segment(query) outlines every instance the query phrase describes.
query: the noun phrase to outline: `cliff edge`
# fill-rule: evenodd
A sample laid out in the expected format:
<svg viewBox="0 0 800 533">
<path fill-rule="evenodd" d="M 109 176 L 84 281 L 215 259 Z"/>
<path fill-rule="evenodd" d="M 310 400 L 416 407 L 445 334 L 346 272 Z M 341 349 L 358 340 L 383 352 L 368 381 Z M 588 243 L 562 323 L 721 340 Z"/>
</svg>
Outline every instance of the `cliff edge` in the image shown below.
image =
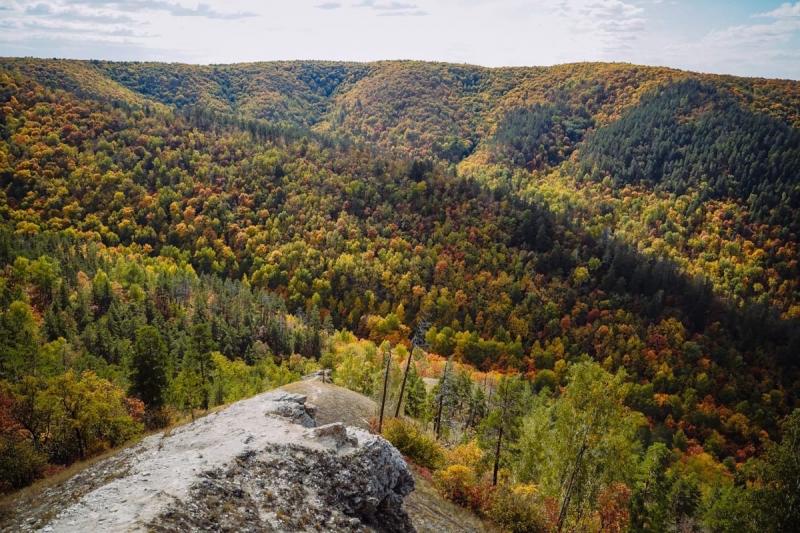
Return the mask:
<svg viewBox="0 0 800 533">
<path fill-rule="evenodd" d="M 2 529 L 7 530 L 66 532 L 105 531 L 414 531 L 411 521 L 402 507 L 403 498 L 414 490 L 414 479 L 400 453 L 380 436 L 338 423 L 316 427 L 315 411 L 303 395 L 277 390 L 247 399 L 166 433 L 153 435 L 111 457 L 92 465 L 60 486 L 43 490 L 37 512 L 19 511 Z"/>
</svg>

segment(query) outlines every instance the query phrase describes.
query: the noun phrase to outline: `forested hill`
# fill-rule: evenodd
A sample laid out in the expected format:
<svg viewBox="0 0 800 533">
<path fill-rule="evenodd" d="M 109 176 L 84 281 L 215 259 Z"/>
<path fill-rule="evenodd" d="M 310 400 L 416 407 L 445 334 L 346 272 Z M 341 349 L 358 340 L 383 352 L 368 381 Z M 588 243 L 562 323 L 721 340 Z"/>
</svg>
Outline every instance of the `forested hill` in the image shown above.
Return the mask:
<svg viewBox="0 0 800 533">
<path fill-rule="evenodd" d="M 363 338 L 405 343 L 422 316 L 432 325 L 425 336 L 430 351 L 480 368 L 523 374 L 539 389 L 565 386 L 572 365 L 591 358 L 609 371 L 626 370 L 626 406 L 647 416 L 642 443 L 662 442 L 689 454 L 701 451 L 717 466 L 743 464 L 780 437 L 779 421 L 798 405 L 800 283 L 797 210 L 800 199 L 800 82 L 704 75 L 623 64 L 579 64 L 540 68 L 487 68 L 415 62 L 346 63 L 290 62 L 203 66 L 20 59 L 0 59 L 0 350 L 0 409 L 4 451 L 29 458 L 32 467 L 8 483 L 21 486 L 47 462 L 63 464 L 123 441 L 163 408 L 206 407 L 250 394 L 298 374 L 321 355 L 327 331 L 347 328 Z M 104 387 L 117 392 L 103 408 L 118 424 L 92 426 L 78 439 L 70 429 L 62 395 Z M 147 413 L 131 417 L 126 395 L 143 401 Z"/>
<path fill-rule="evenodd" d="M 621 64 L 585 63 L 533 68 L 487 68 L 465 65 L 403 61 L 369 63 L 301 62 L 273 62 L 208 66 L 180 64 L 18 59 L 1 59 L 4 69 L 17 71 L 51 88 L 64 89 L 85 97 L 131 103 L 156 102 L 179 108 L 197 106 L 210 111 L 346 134 L 369 141 L 399 154 L 434 155 L 459 159 L 482 143 L 491 146 L 490 137 L 510 119 L 509 113 L 540 106 L 559 107 L 559 115 L 582 114 L 598 125 L 611 123 L 653 89 L 686 80 L 702 81 L 734 96 L 736 102 L 748 110 L 764 114 L 796 128 L 800 123 L 800 90 L 796 81 L 742 78 L 697 74 L 665 68 Z"/>
<path fill-rule="evenodd" d="M 463 65 L 412 62 L 346 63 L 320 62 L 285 62 L 200 66 L 176 64 L 17 60 L 3 60 L 4 67 L 27 75 L 49 87 L 69 90 L 80 96 L 135 105 L 158 103 L 202 114 L 214 113 L 246 120 L 260 120 L 295 131 L 311 130 L 363 142 L 399 157 L 434 157 L 469 167 L 476 163 L 496 163 L 535 170 L 549 169 L 567 159 L 589 133 L 593 131 L 581 167 L 594 178 L 612 174 L 616 184 L 642 182 L 680 193 L 690 187 L 704 190 L 704 198 L 731 198 L 747 203 L 757 220 L 782 224 L 799 205 L 796 176 L 800 170 L 797 129 L 800 124 L 800 90 L 797 82 L 694 74 L 670 69 L 619 64 L 575 64 L 544 68 L 485 68 Z"/>
</svg>

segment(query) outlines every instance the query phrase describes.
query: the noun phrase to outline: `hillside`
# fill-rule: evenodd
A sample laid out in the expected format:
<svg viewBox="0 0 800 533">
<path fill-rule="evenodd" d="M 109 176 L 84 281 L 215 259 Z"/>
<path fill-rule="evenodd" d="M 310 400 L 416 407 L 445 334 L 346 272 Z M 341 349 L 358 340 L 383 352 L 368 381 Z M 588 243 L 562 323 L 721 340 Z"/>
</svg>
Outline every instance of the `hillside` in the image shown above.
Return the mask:
<svg viewBox="0 0 800 533">
<path fill-rule="evenodd" d="M 703 520 L 711 520 L 716 491 L 758 486 L 767 475 L 753 467 L 783 439 L 783 421 L 799 406 L 800 290 L 797 210 L 800 206 L 800 82 L 738 78 L 624 64 L 587 64 L 502 69 L 420 62 L 337 63 L 291 62 L 199 66 L 175 64 L 2 59 L 0 63 L 0 343 L 0 463 L 9 465 L 3 488 L 22 487 L 48 471 L 122 444 L 148 428 L 284 384 L 338 356 L 341 376 L 365 366 L 352 387 L 375 396 L 381 366 L 375 350 L 384 340 L 399 350 L 421 324 L 428 325 L 418 342 L 428 351 L 483 372 L 521 376 L 530 392 L 549 391 L 554 402 L 591 360 L 624 382 L 623 407 L 642 417 L 629 449 L 667 446 L 672 469 L 700 456 L 713 475 L 702 473 Z M 330 352 L 335 330 L 349 330 L 373 345 L 346 356 Z M 483 421 L 467 400 L 449 406 L 468 438 L 475 437 Z M 593 510 L 569 511 L 570 520 L 599 520 Z M 431 418 L 429 398 L 418 416 Z M 634 488 L 631 478 L 612 481 Z M 72 409 L 74 398 L 92 398 Z"/>
</svg>

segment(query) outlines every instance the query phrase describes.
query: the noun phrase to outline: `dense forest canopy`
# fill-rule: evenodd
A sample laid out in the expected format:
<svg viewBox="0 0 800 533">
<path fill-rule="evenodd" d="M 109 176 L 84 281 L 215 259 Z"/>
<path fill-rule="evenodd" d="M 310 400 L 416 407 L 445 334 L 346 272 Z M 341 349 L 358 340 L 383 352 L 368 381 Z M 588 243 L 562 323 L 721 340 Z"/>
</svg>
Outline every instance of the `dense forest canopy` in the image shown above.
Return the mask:
<svg viewBox="0 0 800 533">
<path fill-rule="evenodd" d="M 325 342 L 336 328 L 373 341 L 405 345 L 424 316 L 426 350 L 479 371 L 497 371 L 522 380 L 501 382 L 507 395 L 563 391 L 554 399 L 528 399 L 532 415 L 511 427 L 496 413 L 464 414 L 464 428 L 484 427 L 483 439 L 505 432 L 543 443 L 542 427 L 572 409 L 581 380 L 612 380 L 620 398 L 608 427 L 648 452 L 649 462 L 668 461 L 656 443 L 684 458 L 700 455 L 729 478 L 780 442 L 782 420 L 799 406 L 800 301 L 797 209 L 800 204 L 800 83 L 725 77 L 622 64 L 580 64 L 543 68 L 487 68 L 416 62 L 343 63 L 287 62 L 203 66 L 20 59 L 0 62 L 0 454 L 6 488 L 22 486 L 46 470 L 115 446 L 179 411 L 192 413 L 287 382 L 336 352 Z M 519 466 L 519 479 L 556 490 L 529 456 Z M 634 488 L 634 473 L 620 482 Z"/>
<path fill-rule="evenodd" d="M 648 97 L 614 124 L 597 131 L 583 151 L 585 170 L 610 176 L 617 184 L 643 182 L 681 193 L 691 187 L 703 190 L 702 199 L 713 197 L 729 197 L 745 201 L 753 217 L 797 232 L 797 218 L 791 215 L 800 205 L 800 132 L 778 119 L 745 109 L 731 95 L 722 93 L 713 86 L 696 80 L 687 80 L 667 87 Z"/>
</svg>

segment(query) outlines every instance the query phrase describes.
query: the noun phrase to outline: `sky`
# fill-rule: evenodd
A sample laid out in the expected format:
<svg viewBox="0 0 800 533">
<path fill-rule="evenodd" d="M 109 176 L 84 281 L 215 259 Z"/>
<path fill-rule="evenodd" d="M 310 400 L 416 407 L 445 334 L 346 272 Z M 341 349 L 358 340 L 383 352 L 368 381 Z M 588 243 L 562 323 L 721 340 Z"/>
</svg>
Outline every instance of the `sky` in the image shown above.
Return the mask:
<svg viewBox="0 0 800 533">
<path fill-rule="evenodd" d="M 313 59 L 366 61 L 386 59 L 418 59 L 496 66 L 548 65 L 579 61 L 616 61 L 668 66 L 704 72 L 800 79 L 800 2 L 761 0 L 281 0 L 0 0 L 0 56 L 24 56 L 122 60 L 150 60 L 207 64 L 290 59 Z"/>
</svg>

